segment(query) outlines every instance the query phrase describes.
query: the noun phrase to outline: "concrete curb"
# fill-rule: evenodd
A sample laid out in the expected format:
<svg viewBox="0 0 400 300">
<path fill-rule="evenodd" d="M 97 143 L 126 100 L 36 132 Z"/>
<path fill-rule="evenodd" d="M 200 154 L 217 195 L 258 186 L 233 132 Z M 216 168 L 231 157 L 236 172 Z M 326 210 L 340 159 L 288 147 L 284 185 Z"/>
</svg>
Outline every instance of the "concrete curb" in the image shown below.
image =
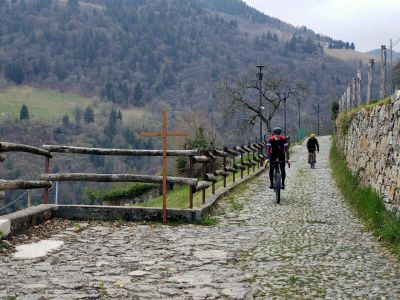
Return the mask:
<svg viewBox="0 0 400 300">
<path fill-rule="evenodd" d="M 241 184 L 246 182 L 262 174 L 266 169 L 265 167 L 261 167 L 260 169 L 249 175 L 224 188 L 217 190 L 215 194 L 211 196 L 206 199 L 206 204 L 200 208 L 201 212 L 201 218 L 205 217 L 206 216 L 210 213 L 213 206 L 222 198 L 228 193 L 233 190 L 238 186 Z"/>
<path fill-rule="evenodd" d="M 128 221 L 162 221 L 162 208 L 133 207 L 117 206 L 106 206 L 68 205 L 61 205 L 59 206 L 53 206 L 53 217 L 59 218 L 79 220 L 113 220 L 122 219 Z M 197 209 L 167 209 L 167 219 L 170 221 L 194 221 L 201 218 L 201 210 Z"/>
<path fill-rule="evenodd" d="M 162 222 L 162 208 L 133 207 L 117 206 L 104 206 L 74 205 L 48 205 L 42 204 L 0 217 L 0 230 L 4 236 L 18 233 L 53 218 L 59 218 L 75 220 L 115 220 L 122 219 L 128 221 L 153 221 Z M 198 221 L 210 213 L 213 206 L 221 198 L 241 184 L 263 173 L 266 169 L 262 166 L 260 169 L 228 186 L 226 188 L 218 189 L 216 193 L 206 199 L 206 204 L 199 208 L 195 209 L 167 209 L 167 221 L 178 221 L 189 222 Z"/>
<path fill-rule="evenodd" d="M 52 218 L 53 217 L 52 210 L 52 206 L 42 204 L 42 205 L 35 206 L 27 209 L 22 210 L 9 214 L 2 216 L 0 220 L 4 220 L 8 221 L 9 225 L 9 232 L 7 233 L 1 230 L 5 236 L 9 234 L 14 234 L 22 231 L 28 228 L 42 223 Z"/>
</svg>

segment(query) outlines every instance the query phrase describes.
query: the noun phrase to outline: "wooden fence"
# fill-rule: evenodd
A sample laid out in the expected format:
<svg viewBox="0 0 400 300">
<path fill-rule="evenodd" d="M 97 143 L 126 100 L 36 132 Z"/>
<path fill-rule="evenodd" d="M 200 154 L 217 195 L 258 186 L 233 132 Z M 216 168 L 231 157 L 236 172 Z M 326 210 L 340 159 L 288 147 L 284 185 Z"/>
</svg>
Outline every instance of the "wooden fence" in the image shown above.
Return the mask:
<svg viewBox="0 0 400 300">
<path fill-rule="evenodd" d="M 226 179 L 231 172 L 234 183 L 238 172 L 243 179 L 245 170 L 247 170 L 247 176 L 257 168 L 261 168 L 266 157 L 262 154 L 267 145 L 261 142 L 229 148 L 225 146 L 221 149 L 193 150 L 167 150 L 167 156 L 172 157 L 187 157 L 189 165 L 188 177 L 177 177 L 167 176 L 167 183 L 171 184 L 190 185 L 188 198 L 189 208 L 193 208 L 193 194 L 202 191 L 202 203 L 205 204 L 205 199 L 206 189 L 211 186 L 213 195 L 215 192 L 216 183 L 219 176 L 223 178 L 223 188 L 228 184 Z M 139 157 L 162 156 L 162 150 L 109 149 L 53 145 L 44 145 L 40 148 L 19 144 L 0 142 L 0 163 L 8 158 L 3 153 L 10 152 L 24 152 L 36 155 L 44 156 L 45 160 L 44 174 L 39 175 L 39 180 L 4 180 L 0 179 L 0 197 L 4 195 L 4 191 L 8 190 L 25 189 L 33 189 L 44 188 L 44 195 L 43 200 L 44 204 L 48 204 L 48 192 L 53 183 L 61 181 L 98 182 L 127 182 L 162 183 L 162 176 L 130 174 L 105 174 L 83 173 L 60 173 L 50 174 L 50 161 L 55 153 L 64 154 L 96 155 L 119 156 L 134 156 Z M 201 164 L 201 180 L 194 178 L 194 169 L 196 164 Z"/>
</svg>

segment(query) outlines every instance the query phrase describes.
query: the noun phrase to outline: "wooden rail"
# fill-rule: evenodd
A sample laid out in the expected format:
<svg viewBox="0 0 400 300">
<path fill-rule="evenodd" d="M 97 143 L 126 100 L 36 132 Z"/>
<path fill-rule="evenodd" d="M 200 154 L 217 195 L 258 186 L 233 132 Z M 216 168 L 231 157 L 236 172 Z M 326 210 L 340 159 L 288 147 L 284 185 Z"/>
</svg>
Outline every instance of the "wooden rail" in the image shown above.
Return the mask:
<svg viewBox="0 0 400 300">
<path fill-rule="evenodd" d="M 50 152 L 57 153 L 85 154 L 94 155 L 104 155 L 127 156 L 162 156 L 162 150 L 128 149 L 111 149 L 99 148 L 79 147 L 69 146 L 47 145 L 43 145 L 42 148 Z M 199 151 L 197 150 L 167 150 L 167 156 L 191 156 L 198 155 Z"/>
<path fill-rule="evenodd" d="M 98 182 L 133 182 L 156 183 L 162 183 L 162 176 L 143 175 L 125 174 L 104 174 L 82 173 L 59 173 L 57 174 L 44 174 L 40 175 L 40 180 L 55 181 L 75 181 Z M 167 183 L 172 184 L 186 184 L 192 186 L 196 186 L 199 181 L 195 178 L 173 177 L 167 177 Z"/>
<path fill-rule="evenodd" d="M 0 190 L 6 190 L 27 189 L 49 188 L 53 185 L 51 181 L 37 181 L 17 180 L 0 180 Z"/>
<path fill-rule="evenodd" d="M 25 152 L 37 155 L 45 156 L 49 158 L 53 157 L 51 153 L 49 151 L 39 148 L 27 145 L 4 142 L 0 142 L 0 152 Z"/>
</svg>

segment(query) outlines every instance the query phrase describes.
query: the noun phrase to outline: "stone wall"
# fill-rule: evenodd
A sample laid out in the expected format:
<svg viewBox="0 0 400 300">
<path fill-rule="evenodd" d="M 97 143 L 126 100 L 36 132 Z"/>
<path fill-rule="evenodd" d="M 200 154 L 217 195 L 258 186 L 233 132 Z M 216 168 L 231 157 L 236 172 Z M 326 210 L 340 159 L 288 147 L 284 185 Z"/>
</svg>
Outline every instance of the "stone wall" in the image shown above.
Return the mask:
<svg viewBox="0 0 400 300">
<path fill-rule="evenodd" d="M 353 115 L 347 135 L 338 127 L 337 134 L 337 145 L 344 152 L 349 168 L 359 177 L 361 185 L 369 185 L 384 197 L 386 207 L 391 210 L 400 210 L 400 90 L 392 96 L 391 104 L 374 106 L 372 109 L 364 108 Z"/>
</svg>

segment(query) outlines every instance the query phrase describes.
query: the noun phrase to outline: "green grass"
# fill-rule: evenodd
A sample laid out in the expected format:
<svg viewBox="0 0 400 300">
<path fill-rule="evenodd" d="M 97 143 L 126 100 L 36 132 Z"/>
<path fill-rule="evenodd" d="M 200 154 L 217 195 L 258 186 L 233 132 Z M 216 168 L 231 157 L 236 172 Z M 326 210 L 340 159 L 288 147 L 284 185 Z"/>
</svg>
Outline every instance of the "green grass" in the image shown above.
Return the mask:
<svg viewBox="0 0 400 300">
<path fill-rule="evenodd" d="M 396 214 L 386 210 L 382 197 L 375 192 L 371 187 L 363 187 L 359 185 L 357 177 L 353 175 L 347 166 L 345 159 L 342 153 L 336 148 L 335 140 L 334 138 L 330 153 L 330 161 L 334 178 L 345 199 L 363 221 L 368 229 L 386 246 L 400 259 L 400 218 Z"/>
<path fill-rule="evenodd" d="M 206 217 L 198 221 L 194 222 L 195 225 L 208 226 L 215 226 L 218 222 L 218 220 L 216 218 L 212 217 Z"/>
<path fill-rule="evenodd" d="M 66 114 L 73 120 L 73 113 L 75 108 L 80 107 L 83 111 L 89 104 L 93 104 L 92 100 L 86 97 L 81 96 L 71 92 L 61 92 L 57 90 L 43 89 L 39 89 L 27 86 L 20 86 L 16 87 L 10 87 L 0 91 L 0 120 L 8 116 L 18 118 L 22 105 L 25 104 L 28 108 L 30 119 L 37 119 L 51 121 L 55 120 Z M 120 109 L 123 116 L 123 120 L 134 119 L 141 119 L 145 113 L 144 108 L 136 108 L 128 108 Z M 99 107 L 95 108 L 95 113 L 100 109 Z"/>
<path fill-rule="evenodd" d="M 167 208 L 189 208 L 189 186 L 181 186 L 167 193 Z M 137 204 L 134 206 L 153 207 L 162 207 L 162 196 L 159 196 L 143 203 Z M 200 191 L 194 194 L 193 201 L 193 207 L 200 207 L 202 204 L 202 192 Z M 222 178 L 216 182 L 215 189 L 223 187 L 223 182 Z M 212 195 L 212 190 L 211 186 L 206 189 L 206 198 Z M 227 178 L 227 185 L 233 182 L 233 177 L 231 173 Z M 240 178 L 240 171 L 235 176 L 237 182 Z M 244 172 L 244 177 L 247 176 L 247 168 Z M 241 207 L 238 206 L 235 208 L 240 211 Z M 251 168 L 250 173 L 251 174 L 253 173 Z M 258 170 L 257 167 L 254 169 Z"/>
<path fill-rule="evenodd" d="M 26 86 L 21 87 L 12 87 L 0 91 L 0 119 L 7 115 L 19 118 L 19 114 L 22 104 L 27 105 L 31 119 L 53 120 L 66 114 L 72 116 L 74 108 L 78 106 L 84 109 L 87 105 L 91 104 L 91 100 L 73 93 L 65 92 L 65 93 L 54 90 L 41 90 Z"/>
<path fill-rule="evenodd" d="M 185 185 L 186 186 L 181 186 L 174 189 L 175 190 L 167 192 L 167 208 L 189 208 L 189 186 Z M 162 196 L 159 197 L 148 200 L 143 203 L 137 204 L 134 206 L 153 207 L 162 207 Z M 198 207 L 202 205 L 202 192 L 200 191 L 193 194 L 193 206 Z M 223 181 L 221 178 L 216 184 L 216 190 L 223 186 Z M 212 193 L 211 185 L 210 187 L 206 189 L 206 197 L 210 196 Z M 234 177 L 230 174 L 227 178 L 227 184 L 232 183 Z M 240 179 L 240 172 L 236 174 L 236 180 L 239 174 Z"/>
</svg>

